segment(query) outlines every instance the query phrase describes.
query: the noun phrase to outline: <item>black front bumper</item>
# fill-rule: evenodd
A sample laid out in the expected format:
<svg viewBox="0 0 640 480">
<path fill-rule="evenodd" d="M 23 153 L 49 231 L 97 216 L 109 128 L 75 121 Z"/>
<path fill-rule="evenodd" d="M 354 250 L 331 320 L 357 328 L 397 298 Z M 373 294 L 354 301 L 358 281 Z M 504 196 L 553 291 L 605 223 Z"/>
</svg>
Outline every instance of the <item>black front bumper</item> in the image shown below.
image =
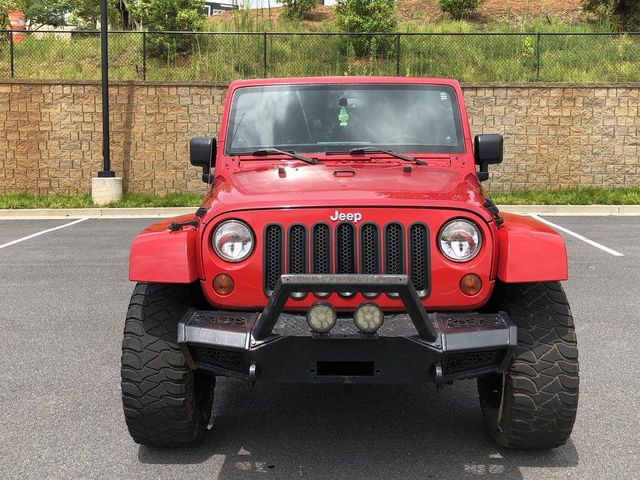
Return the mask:
<svg viewBox="0 0 640 480">
<path fill-rule="evenodd" d="M 262 380 L 289 383 L 381 383 L 385 384 L 439 382 L 475 377 L 504 370 L 517 341 L 516 330 L 505 313 L 490 314 L 468 313 L 427 313 L 407 275 L 283 275 L 263 312 L 234 312 L 199 310 L 189 310 L 179 325 L 178 338 L 192 367 L 207 370 L 214 374 L 243 378 L 251 381 Z M 293 292 L 346 292 L 395 293 L 402 299 L 407 313 L 386 315 L 382 328 L 374 335 L 364 335 L 358 332 L 350 318 L 341 318 L 329 334 L 315 334 L 309 331 L 303 315 L 283 313 L 286 301 Z"/>
</svg>

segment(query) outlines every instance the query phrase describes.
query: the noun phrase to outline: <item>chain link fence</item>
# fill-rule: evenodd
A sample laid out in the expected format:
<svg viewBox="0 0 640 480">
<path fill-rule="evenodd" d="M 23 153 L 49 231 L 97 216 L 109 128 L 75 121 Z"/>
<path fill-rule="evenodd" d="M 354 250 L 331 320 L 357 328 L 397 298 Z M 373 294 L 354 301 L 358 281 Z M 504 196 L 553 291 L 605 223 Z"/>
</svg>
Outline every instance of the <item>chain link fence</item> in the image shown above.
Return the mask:
<svg viewBox="0 0 640 480">
<path fill-rule="evenodd" d="M 640 33 L 378 33 L 362 34 L 302 32 L 296 33 L 268 32 L 236 33 L 224 32 L 165 32 L 109 31 L 109 76 L 113 80 L 228 81 L 238 78 L 343 75 L 400 75 L 450 77 L 469 82 L 525 82 L 536 81 L 581 83 L 602 82 L 640 82 Z M 26 31 L 24 39 L 18 41 L 16 32 L 0 29 L 0 78 L 98 80 L 100 76 L 100 40 L 98 31 Z"/>
</svg>

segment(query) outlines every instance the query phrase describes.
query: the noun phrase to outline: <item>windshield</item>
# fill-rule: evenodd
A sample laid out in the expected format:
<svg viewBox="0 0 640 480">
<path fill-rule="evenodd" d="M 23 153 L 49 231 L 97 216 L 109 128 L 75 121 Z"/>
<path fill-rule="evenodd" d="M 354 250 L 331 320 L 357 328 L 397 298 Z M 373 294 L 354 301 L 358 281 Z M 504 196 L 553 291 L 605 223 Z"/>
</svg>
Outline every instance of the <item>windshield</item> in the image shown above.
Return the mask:
<svg viewBox="0 0 640 480">
<path fill-rule="evenodd" d="M 366 146 L 391 150 L 418 153 L 460 153 L 464 151 L 458 105 L 454 90 L 450 87 L 437 85 L 377 84 L 310 84 L 304 85 L 279 85 L 238 88 L 233 95 L 227 133 L 225 154 L 249 153 L 262 149 L 271 148 L 299 152 L 347 152 L 351 149 Z"/>
</svg>

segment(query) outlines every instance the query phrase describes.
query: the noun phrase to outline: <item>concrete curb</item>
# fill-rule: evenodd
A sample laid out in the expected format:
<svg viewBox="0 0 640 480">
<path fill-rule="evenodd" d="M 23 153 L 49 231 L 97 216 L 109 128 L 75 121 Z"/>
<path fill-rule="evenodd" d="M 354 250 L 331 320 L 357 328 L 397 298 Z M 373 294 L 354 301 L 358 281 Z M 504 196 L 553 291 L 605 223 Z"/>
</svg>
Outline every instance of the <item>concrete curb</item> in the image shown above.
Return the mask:
<svg viewBox="0 0 640 480">
<path fill-rule="evenodd" d="M 528 215 L 534 214 L 556 216 L 598 216 L 621 215 L 640 215 L 640 205 L 499 205 L 500 212 L 504 212 Z"/>
<path fill-rule="evenodd" d="M 197 207 L 162 207 L 158 208 L 88 208 L 66 209 L 0 209 L 0 219 L 49 219 L 102 218 L 164 218 L 195 213 Z"/>
<path fill-rule="evenodd" d="M 4 220 L 11 219 L 49 219 L 102 218 L 164 218 L 194 213 L 197 207 L 163 207 L 159 208 L 89 208 L 67 209 L 0 209 L 0 219 Z M 499 205 L 499 211 L 527 215 L 536 214 L 554 216 L 579 216 L 640 215 L 640 205 Z"/>
</svg>

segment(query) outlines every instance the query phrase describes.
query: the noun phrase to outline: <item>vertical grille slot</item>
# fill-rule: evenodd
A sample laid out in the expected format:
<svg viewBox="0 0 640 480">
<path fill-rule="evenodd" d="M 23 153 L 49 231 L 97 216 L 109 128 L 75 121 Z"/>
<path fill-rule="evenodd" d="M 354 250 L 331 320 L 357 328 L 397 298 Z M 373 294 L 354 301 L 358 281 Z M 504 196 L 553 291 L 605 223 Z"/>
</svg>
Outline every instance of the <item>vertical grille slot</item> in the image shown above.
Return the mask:
<svg viewBox="0 0 640 480">
<path fill-rule="evenodd" d="M 264 265 L 264 289 L 266 296 L 271 294 L 282 274 L 286 273 L 299 274 L 313 273 L 318 274 L 353 274 L 358 273 L 373 275 L 382 273 L 394 275 L 408 274 L 419 296 L 423 298 L 429 294 L 431 282 L 430 263 L 430 234 L 428 226 L 423 223 L 405 225 L 397 221 L 392 221 L 381 227 L 374 223 L 365 223 L 358 225 L 348 222 L 335 224 L 319 223 L 309 226 L 298 223 L 284 226 L 274 223 L 267 224 L 264 229 L 263 259 Z M 314 292 L 316 297 L 325 298 L 330 293 Z M 341 296 L 350 298 L 355 292 L 341 292 Z M 371 293 L 362 293 L 366 298 L 373 298 L 377 294 Z M 300 293 L 298 299 L 305 295 Z M 398 295 L 389 294 L 392 298 Z"/>
<path fill-rule="evenodd" d="M 361 273 L 366 274 L 376 274 L 380 273 L 380 261 L 379 234 L 378 227 L 374 224 L 369 223 L 362 225 L 360 235 L 361 233 Z"/>
<path fill-rule="evenodd" d="M 353 225 L 347 223 L 343 223 L 338 225 L 336 232 L 336 269 L 338 274 L 351 274 L 356 273 L 355 240 L 355 230 Z"/>
<path fill-rule="evenodd" d="M 410 276 L 416 290 L 420 296 L 425 296 L 428 292 L 428 267 L 429 262 L 428 235 L 427 227 L 423 224 L 412 224 L 409 230 L 410 256 Z"/>
<path fill-rule="evenodd" d="M 283 229 L 278 225 L 270 224 L 265 229 L 264 264 L 265 289 L 268 293 L 272 292 L 283 272 Z"/>
<path fill-rule="evenodd" d="M 390 223 L 385 228 L 385 273 L 390 274 L 403 274 L 405 270 L 404 265 L 404 236 L 402 224 L 394 223 Z"/>
<path fill-rule="evenodd" d="M 318 274 L 328 274 L 332 272 L 331 249 L 331 233 L 328 225 L 324 224 L 318 224 L 313 227 L 312 236 L 313 234 L 312 243 L 313 247 L 312 264 L 312 272 Z"/>
<path fill-rule="evenodd" d="M 288 272 L 294 274 L 302 274 L 307 273 L 307 261 L 308 257 L 307 250 L 307 233 L 306 228 L 302 225 L 294 225 L 290 227 L 289 234 L 288 257 Z"/>
</svg>

